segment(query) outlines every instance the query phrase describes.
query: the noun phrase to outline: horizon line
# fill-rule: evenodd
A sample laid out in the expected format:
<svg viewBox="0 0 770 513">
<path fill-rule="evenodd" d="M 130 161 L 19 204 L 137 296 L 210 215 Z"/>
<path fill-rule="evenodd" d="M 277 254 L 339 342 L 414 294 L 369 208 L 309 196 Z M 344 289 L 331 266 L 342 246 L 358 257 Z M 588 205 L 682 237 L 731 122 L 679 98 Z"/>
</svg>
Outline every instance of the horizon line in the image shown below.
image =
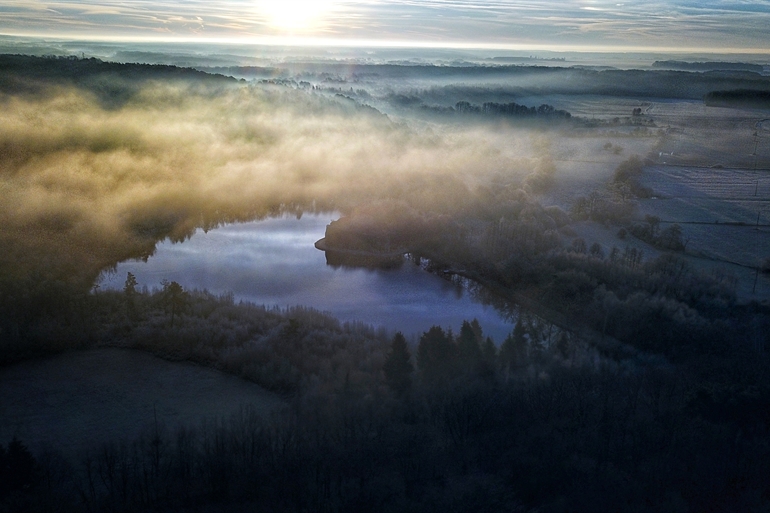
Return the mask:
<svg viewBox="0 0 770 513">
<path fill-rule="evenodd" d="M 0 32 L 0 37 L 24 38 L 55 42 L 129 43 L 214 44 L 254 46 L 334 48 L 384 48 L 470 50 L 539 51 L 570 53 L 591 53 L 618 54 L 649 53 L 729 55 L 734 54 L 770 55 L 770 48 L 735 48 L 673 47 L 647 46 L 587 45 L 557 44 L 549 45 L 530 43 L 505 43 L 454 41 L 430 41 L 334 38 L 270 36 L 232 37 L 148 36 L 108 35 L 103 36 L 62 34 L 43 35 L 39 34 Z"/>
</svg>

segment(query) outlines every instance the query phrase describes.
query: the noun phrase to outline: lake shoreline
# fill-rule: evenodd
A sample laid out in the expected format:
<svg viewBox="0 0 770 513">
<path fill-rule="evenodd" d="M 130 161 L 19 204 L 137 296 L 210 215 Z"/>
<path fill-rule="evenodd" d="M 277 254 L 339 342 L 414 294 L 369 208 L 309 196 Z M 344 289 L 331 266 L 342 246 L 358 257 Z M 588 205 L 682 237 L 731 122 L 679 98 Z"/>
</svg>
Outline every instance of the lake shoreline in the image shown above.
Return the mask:
<svg viewBox="0 0 770 513">
<path fill-rule="evenodd" d="M 333 247 L 327 244 L 325 237 L 315 242 L 314 246 L 318 249 L 325 252 L 331 252 L 350 255 L 375 257 L 380 258 L 390 258 L 401 257 L 410 252 L 408 249 L 400 249 L 395 251 L 387 252 L 364 250 L 355 250 L 344 248 Z"/>
<path fill-rule="evenodd" d="M 503 340 L 513 326 L 496 311 L 431 273 L 412 267 L 403 247 L 384 255 L 373 251 L 358 252 L 341 250 L 323 239 L 325 229 L 334 214 L 323 213 L 265 219 L 253 222 L 228 224 L 206 232 L 199 231 L 183 244 L 161 243 L 148 262 L 130 261 L 119 264 L 115 273 L 102 283 L 103 289 L 122 290 L 128 271 L 136 277 L 138 288 L 155 289 L 162 280 L 176 281 L 186 290 L 206 290 L 216 295 L 231 292 L 235 300 L 261 305 L 286 307 L 305 305 L 328 313 L 343 322 L 361 322 L 418 336 L 433 325 L 450 326 L 457 329 L 463 320 L 478 319 L 497 340 Z"/>
</svg>

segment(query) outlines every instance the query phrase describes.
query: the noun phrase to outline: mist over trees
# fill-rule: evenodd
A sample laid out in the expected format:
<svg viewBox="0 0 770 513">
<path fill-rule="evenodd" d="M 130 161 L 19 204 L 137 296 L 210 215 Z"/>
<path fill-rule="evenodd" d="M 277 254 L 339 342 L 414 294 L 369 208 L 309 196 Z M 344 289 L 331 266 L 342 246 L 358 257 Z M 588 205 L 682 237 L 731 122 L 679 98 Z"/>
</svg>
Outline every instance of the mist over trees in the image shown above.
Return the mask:
<svg viewBox="0 0 770 513">
<path fill-rule="evenodd" d="M 758 64 L 745 63 L 739 62 L 712 61 L 698 62 L 693 62 L 670 60 L 658 61 L 653 62 L 652 67 L 692 71 L 723 71 L 727 70 L 736 71 L 749 71 L 761 74 L 763 70 L 763 66 Z"/>
<path fill-rule="evenodd" d="M 770 89 L 766 78 L 750 72 L 689 73 L 527 67 L 377 66 L 309 65 L 287 76 L 249 83 L 169 66 L 118 65 L 90 59 L 38 59 L 8 55 L 0 58 L 0 189 L 0 362 L 5 365 L 63 351 L 106 346 L 144 350 L 167 359 L 205 364 L 254 382 L 284 399 L 285 407 L 268 422 L 249 412 L 174 431 L 158 425 L 142 439 L 118 441 L 71 458 L 54 449 L 30 451 L 25 440 L 0 440 L 0 507 L 10 511 L 430 511 L 763 510 L 770 504 L 768 439 L 770 402 L 770 309 L 766 303 L 738 301 L 735 278 L 686 260 L 687 228 L 637 213 L 637 201 L 653 194 L 643 184 L 644 160 L 627 156 L 603 182 L 559 205 L 550 195 L 557 184 L 556 160 L 550 146 L 556 124 L 525 131 L 500 117 L 570 117 L 545 103 L 539 109 L 516 104 L 517 95 L 551 92 L 701 99 L 706 92 L 739 88 Z M 136 277 L 128 273 L 121 291 L 94 288 L 98 274 L 129 258 L 148 258 L 159 240 L 183 241 L 199 229 L 282 214 L 335 210 L 342 216 L 328 226 L 324 242 L 331 251 L 422 260 L 427 270 L 449 279 L 470 280 L 494 301 L 515 304 L 511 334 L 494 341 L 470 318 L 455 331 L 438 325 L 414 337 L 338 320 L 307 307 L 267 308 L 162 281 L 158 290 L 139 290 Z M 438 124 L 422 129 L 371 107 L 377 100 L 417 112 L 425 105 L 494 118 L 496 123 Z M 619 235 L 609 243 L 576 232 L 577 223 L 596 222 Z M 390 79 L 446 79 L 446 85 L 391 87 Z M 482 83 L 490 77 L 522 81 L 506 85 Z M 382 88 L 363 89 L 366 80 L 381 80 Z"/>
<path fill-rule="evenodd" d="M 86 294 L 101 271 L 124 259 L 149 257 L 160 239 L 184 240 L 198 228 L 210 229 L 221 223 L 255 219 L 284 212 L 349 209 L 372 200 L 394 195 L 411 204 L 426 204 L 447 210 L 467 186 L 457 177 L 488 173 L 504 159 L 513 169 L 524 168 L 514 146 L 505 155 L 479 160 L 480 155 L 493 153 L 485 131 L 466 132 L 462 146 L 413 132 L 376 112 L 348 102 L 287 88 L 239 84 L 226 78 L 197 79 L 201 72 L 183 72 L 171 67 L 108 64 L 90 60 L 8 57 L 3 92 L 3 123 L 0 135 L 4 200 L 0 213 L 4 226 L 0 239 L 5 249 L 0 257 L 4 318 L 23 326 L 29 310 L 45 310 L 60 300 L 50 296 Z M 107 105 L 103 84 L 121 100 Z M 49 69 L 52 76 L 38 80 L 42 69 Z"/>
<path fill-rule="evenodd" d="M 571 114 L 565 110 L 555 109 L 552 105 L 542 104 L 537 107 L 529 107 L 512 102 L 503 104 L 492 102 L 486 102 L 480 105 L 472 104 L 466 101 L 461 101 L 456 103 L 454 107 L 434 107 L 422 106 L 424 109 L 441 114 L 453 114 L 481 116 L 495 118 L 532 119 L 534 118 L 540 120 L 567 119 L 571 119 Z"/>
<path fill-rule="evenodd" d="M 473 103 L 482 103 L 492 97 L 502 97 L 497 102 L 515 101 L 517 97 L 544 94 L 591 94 L 613 96 L 660 98 L 674 98 L 702 100 L 706 93 L 717 90 L 744 89 L 770 90 L 768 80 L 755 65 L 737 64 L 731 70 L 729 65 L 708 65 L 712 68 L 707 74 L 676 70 L 629 70 L 527 65 L 494 65 L 480 66 L 365 64 L 296 62 L 283 64 L 267 70 L 244 67 L 204 68 L 213 72 L 246 77 L 259 77 L 279 73 L 302 80 L 348 86 L 356 88 L 369 81 L 391 86 L 401 82 L 411 83 L 425 81 L 425 87 L 412 87 L 399 93 L 421 99 L 424 103 L 450 105 L 463 100 Z"/>
</svg>

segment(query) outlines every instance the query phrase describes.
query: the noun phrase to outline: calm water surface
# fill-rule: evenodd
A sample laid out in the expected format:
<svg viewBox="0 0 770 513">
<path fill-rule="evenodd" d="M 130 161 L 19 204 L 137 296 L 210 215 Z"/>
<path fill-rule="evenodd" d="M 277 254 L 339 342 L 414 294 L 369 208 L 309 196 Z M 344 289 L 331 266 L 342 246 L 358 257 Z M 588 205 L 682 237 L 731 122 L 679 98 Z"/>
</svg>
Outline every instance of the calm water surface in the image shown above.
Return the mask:
<svg viewBox="0 0 770 513">
<path fill-rule="evenodd" d="M 409 261 L 396 270 L 377 270 L 354 268 L 336 268 L 326 264 L 325 254 L 314 247 L 314 242 L 324 236 L 326 225 L 338 216 L 334 214 L 315 214 L 296 217 L 283 217 L 248 223 L 228 225 L 205 233 L 200 229 L 189 241 L 176 244 L 166 241 L 159 244 L 155 254 L 146 261 L 129 261 L 119 264 L 115 275 L 104 277 L 101 287 L 122 288 L 127 272 L 134 273 L 140 285 L 159 288 L 161 280 L 177 281 L 187 289 L 207 289 L 214 293 L 234 292 L 235 298 L 266 305 L 289 306 L 302 305 L 328 312 L 343 321 L 357 320 L 410 334 L 420 333 L 435 325 L 450 327 L 457 332 L 463 319 L 478 319 L 485 333 L 500 343 L 513 326 L 492 307 L 483 305 L 462 287 L 427 272 Z"/>
</svg>

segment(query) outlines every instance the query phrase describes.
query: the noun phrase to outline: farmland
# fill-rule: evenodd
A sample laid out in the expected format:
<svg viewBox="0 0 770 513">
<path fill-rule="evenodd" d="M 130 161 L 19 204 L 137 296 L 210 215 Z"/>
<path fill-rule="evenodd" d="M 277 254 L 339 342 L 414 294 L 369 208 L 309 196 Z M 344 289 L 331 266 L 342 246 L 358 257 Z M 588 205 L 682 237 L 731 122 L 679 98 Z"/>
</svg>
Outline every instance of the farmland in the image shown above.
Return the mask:
<svg viewBox="0 0 770 513">
<path fill-rule="evenodd" d="M 675 224 L 681 225 L 686 246 L 681 255 L 698 268 L 715 274 L 731 276 L 736 280 L 735 290 L 741 301 L 770 300 L 770 278 L 755 271 L 770 254 L 770 127 L 764 111 L 707 107 L 702 102 L 687 100 L 635 99 L 564 96 L 537 98 L 552 102 L 558 107 L 596 121 L 595 127 L 565 131 L 551 145 L 556 172 L 555 186 L 542 200 L 569 209 L 577 196 L 605 195 L 617 164 L 633 154 L 646 160 L 639 183 L 650 190 L 649 197 L 637 197 L 632 221 L 641 222 L 647 216 L 659 217 L 662 228 Z M 597 241 L 608 251 L 612 246 L 631 246 L 643 251 L 651 259 L 660 254 L 659 250 L 641 241 L 617 238 L 618 227 L 591 223 L 575 223 L 571 227 L 577 235 L 590 242 Z M 639 135 L 632 124 L 625 123 L 632 108 L 641 108 L 648 132 Z"/>
</svg>

